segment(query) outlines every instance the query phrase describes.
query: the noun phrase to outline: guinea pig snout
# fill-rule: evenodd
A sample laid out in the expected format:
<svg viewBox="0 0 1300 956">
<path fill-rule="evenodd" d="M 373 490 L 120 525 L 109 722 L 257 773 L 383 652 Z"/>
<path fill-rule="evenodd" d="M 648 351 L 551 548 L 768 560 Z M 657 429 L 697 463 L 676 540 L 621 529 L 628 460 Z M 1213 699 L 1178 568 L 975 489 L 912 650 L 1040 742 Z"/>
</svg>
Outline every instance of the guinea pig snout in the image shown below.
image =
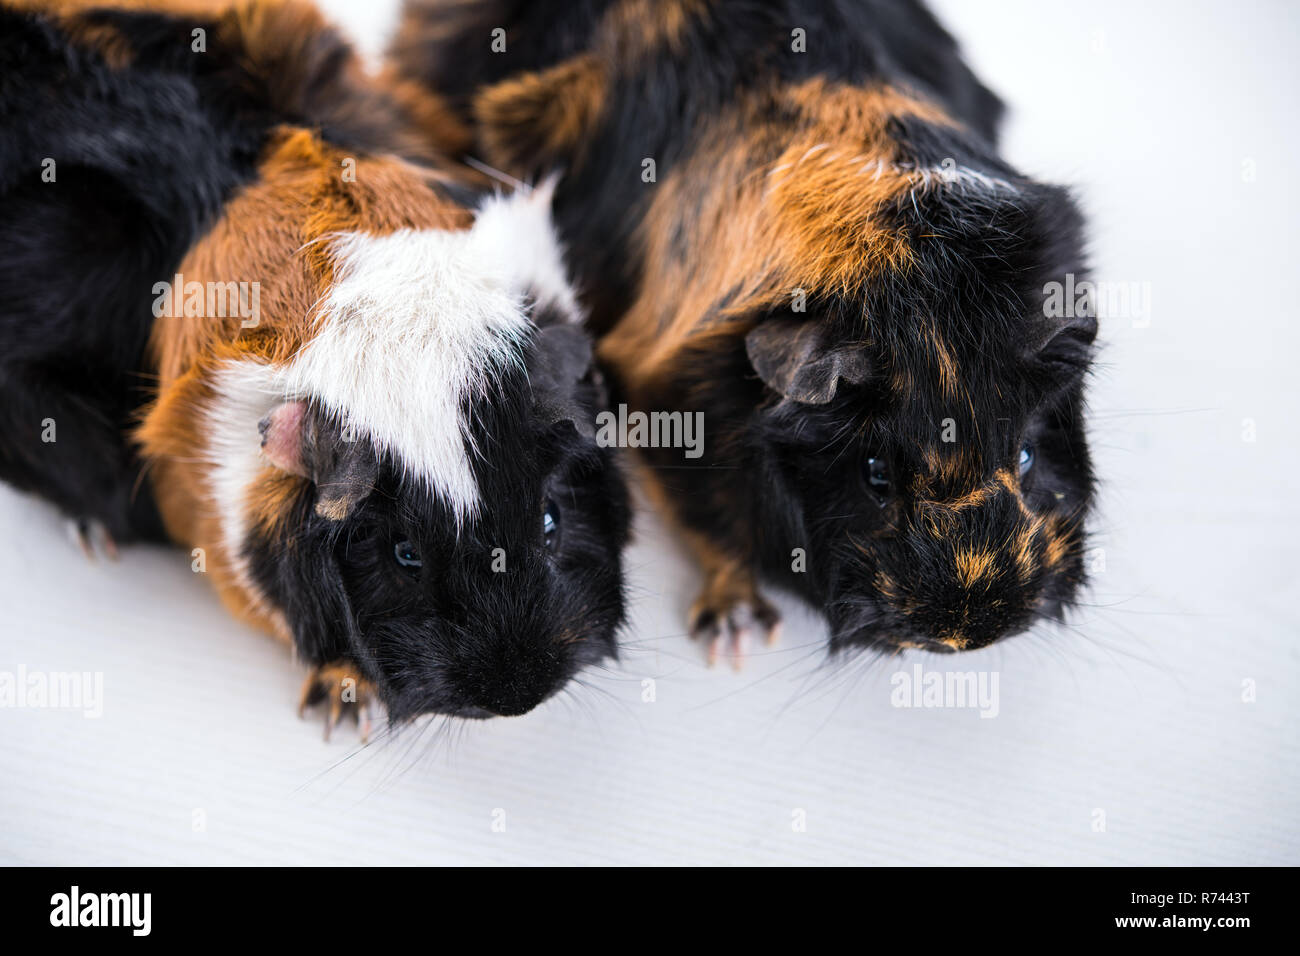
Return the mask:
<svg viewBox="0 0 1300 956">
<path fill-rule="evenodd" d="M 529 712 L 558 690 L 567 677 L 567 664 L 559 647 L 552 642 L 506 636 L 488 640 L 465 656 L 455 669 L 454 682 L 460 696 L 467 705 L 497 716 L 517 716 Z"/>
<path fill-rule="evenodd" d="M 936 502 L 918 503 L 904 532 L 882 544 L 872 585 L 896 624 L 900 639 L 941 650 L 971 650 L 1026 629 L 1034 620 L 1047 577 L 1045 558 L 1052 542 L 1042 519 L 1029 514 L 1016 494 L 996 496 L 971 509 Z"/>
</svg>

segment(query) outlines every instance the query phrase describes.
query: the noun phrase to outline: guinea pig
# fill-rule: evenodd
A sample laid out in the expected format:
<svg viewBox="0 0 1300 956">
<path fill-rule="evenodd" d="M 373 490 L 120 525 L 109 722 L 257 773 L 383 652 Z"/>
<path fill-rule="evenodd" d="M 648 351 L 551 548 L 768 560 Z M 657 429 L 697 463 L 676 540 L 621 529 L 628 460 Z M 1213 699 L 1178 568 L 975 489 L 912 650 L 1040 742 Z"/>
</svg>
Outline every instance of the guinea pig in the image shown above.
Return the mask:
<svg viewBox="0 0 1300 956">
<path fill-rule="evenodd" d="M 464 178 L 436 162 L 410 129 L 414 114 L 437 116 L 396 87 L 371 86 L 346 46 L 308 5 L 250 3 L 221 8 L 208 18 L 122 10 L 16 18 L 29 34 L 72 63 L 73 81 L 60 76 L 43 90 L 65 115 L 82 117 L 85 133 L 128 144 L 116 165 L 77 154 L 131 215 L 148 215 L 135 229 L 159 241 L 155 257 L 104 247 L 101 278 L 136 255 L 141 263 L 113 280 L 112 311 L 64 317 L 84 327 L 119 322 L 147 342 L 145 364 L 157 377 L 124 444 L 136 443 L 166 533 L 189 549 L 231 613 L 287 641 L 311 667 L 300 705 L 329 700 L 326 734 L 345 711 L 368 721 L 371 703 L 381 702 L 394 724 L 428 712 L 468 718 L 523 714 L 556 692 L 582 667 L 613 655 L 624 608 L 620 557 L 630 520 L 625 487 L 611 450 L 596 445 L 592 423 L 602 392 L 550 220 L 548 189 L 477 197 Z M 59 155 L 60 126 L 46 136 L 32 115 L 28 156 Z M 189 52 L 195 29 L 207 38 L 202 56 Z M 190 194 L 211 205 L 197 210 L 174 200 Z M 129 226 L 81 220 L 83 231 Z M 51 196 L 71 219 L 75 198 Z"/>
<path fill-rule="evenodd" d="M 226 198 L 254 175 L 259 149 L 271 126 L 289 120 L 327 128 L 334 139 L 422 163 L 441 189 L 458 189 L 430 142 L 453 144 L 465 133 L 433 96 L 416 90 L 367 84 L 346 43 L 306 3 L 152 2 L 148 0 L 0 0 L 0 49 L 6 81 L 0 87 L 0 203 L 0 480 L 50 500 L 71 518 L 84 546 L 102 545 L 112 554 L 118 541 L 166 540 L 147 474 L 127 436 L 152 381 L 146 353 L 157 281 L 171 278 L 182 256 L 215 218 Z"/>
<path fill-rule="evenodd" d="M 650 493 L 683 534 L 705 571 L 704 589 L 691 611 L 691 633 L 709 639 L 711 659 L 728 647 L 737 660 L 752 634 L 776 635 L 779 613 L 758 591 L 760 578 L 792 590 L 826 612 L 832 649 L 921 647 L 943 652 L 978 648 L 1064 612 L 1084 584 L 1084 530 L 1094 483 L 1085 436 L 1083 394 L 1097 325 L 1086 299 L 1057 310 L 1046 293 L 1084 275 L 1081 217 L 1067 191 L 1023 177 L 999 158 L 994 144 L 1002 104 L 965 66 L 952 39 L 917 1 L 613 0 L 582 5 L 408 1 L 391 57 L 401 73 L 442 94 L 474 126 L 476 156 L 518 178 L 562 170 L 554 214 L 618 399 L 632 409 L 701 413 L 706 427 L 702 454 L 661 447 L 644 450 Z M 497 26 L 506 34 L 496 50 L 486 40 Z"/>
</svg>

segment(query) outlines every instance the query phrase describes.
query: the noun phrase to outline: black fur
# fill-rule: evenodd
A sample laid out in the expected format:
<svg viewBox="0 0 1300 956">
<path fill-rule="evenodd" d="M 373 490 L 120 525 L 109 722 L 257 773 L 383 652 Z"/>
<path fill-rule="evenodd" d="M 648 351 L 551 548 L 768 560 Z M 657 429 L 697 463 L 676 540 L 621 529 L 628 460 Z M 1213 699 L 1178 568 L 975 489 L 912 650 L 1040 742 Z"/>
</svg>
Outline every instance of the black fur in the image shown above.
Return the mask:
<svg viewBox="0 0 1300 956">
<path fill-rule="evenodd" d="M 615 634 L 625 615 L 620 559 L 631 521 L 626 489 L 611 450 L 598 447 L 586 433 L 603 397 L 587 361 L 578 366 L 541 350 L 538 331 L 525 352 L 525 368 L 505 371 L 491 397 L 474 400 L 465 410 L 476 455 L 473 468 L 486 508 L 459 528 L 446 505 L 402 479 L 400 468 L 384 460 L 376 487 L 360 507 L 341 522 L 318 517 L 310 489 L 296 502 L 291 542 L 253 535 L 245 548 L 255 578 L 291 621 L 299 652 L 314 664 L 350 659 L 378 686 L 391 719 L 398 722 L 428 711 L 470 718 L 523 714 L 563 687 L 582 668 L 616 654 Z M 395 545 L 410 541 L 423 560 L 420 569 L 405 568 L 395 559 Z M 559 525 L 549 544 L 543 534 L 542 511 L 548 502 Z M 575 371 L 561 384 L 554 373 L 558 365 Z M 572 417 L 555 419 L 556 406 L 568 408 Z"/>
<path fill-rule="evenodd" d="M 662 277 L 646 273 L 639 234 L 656 190 L 636 177 L 643 157 L 655 158 L 660 184 L 721 136 L 742 137 L 751 150 L 745 175 L 763 176 L 798 130 L 802 118 L 781 111 L 777 95 L 747 129 L 719 126 L 716 118 L 745 95 L 751 103 L 811 76 L 864 88 L 885 83 L 941 108 L 956 124 L 893 115 L 888 130 L 899 169 L 968 168 L 985 181 L 927 182 L 874 212 L 916 255 L 911 270 L 884 270 L 856 291 L 816 289 L 802 317 L 784 307 L 737 315 L 733 290 L 724 288 L 663 375 L 619 383 L 637 408 L 705 412 L 710 436 L 703 456 L 687 467 L 673 449 L 647 452 L 676 517 L 719 549 L 826 609 L 835 646 L 918 644 L 937 649 L 981 646 L 1068 606 L 1083 582 L 1083 526 L 1094 483 L 1083 428 L 1083 390 L 1096 322 L 1048 319 L 1043 308 L 1045 283 L 1085 275 L 1080 217 L 1066 191 L 1022 177 L 997 156 L 994 144 L 1001 103 L 965 66 L 950 35 L 914 0 L 715 0 L 669 41 L 636 44 L 636 58 L 621 61 L 596 39 L 612 2 L 543 3 L 407 1 L 407 27 L 392 49 L 399 68 L 447 95 L 473 120 L 475 97 L 493 85 L 594 52 L 604 68 L 608 88 L 577 149 L 529 162 L 527 121 L 515 116 L 511 130 L 480 130 L 481 144 L 519 136 L 515 176 L 564 170 L 556 195 L 556 217 L 598 332 L 613 331 L 637 298 L 657 294 L 667 315 L 676 304 Z M 715 238 L 693 236 L 692 210 L 682 209 L 672 246 L 685 259 Z M 935 338 L 941 338 L 960 376 L 961 395 L 944 392 L 936 366 Z M 761 356 L 754 355 L 808 322 L 820 324 L 816 333 Z M 871 459 L 889 476 L 885 492 L 863 478 Z M 491 52 L 487 37 L 496 25 L 507 28 L 507 52 Z M 791 27 L 807 30 L 808 53 L 790 53 Z M 785 354 L 806 361 L 775 379 L 768 374 Z M 1016 478 L 1022 447 L 1035 457 L 1024 478 Z M 706 170 L 695 169 L 698 191 L 717 187 Z M 795 548 L 807 551 L 806 572 L 792 571 Z M 956 427 L 956 445 L 941 440 L 946 421 Z"/>
<path fill-rule="evenodd" d="M 78 24 L 113 30 L 130 50 L 131 65 L 116 69 L 96 46 L 75 40 L 58 20 L 46 14 L 16 11 L 0 4 L 0 356 L 0 480 L 45 497 L 71 516 L 99 520 L 116 540 L 162 539 L 163 533 L 137 456 L 126 437 L 153 381 L 145 351 L 152 320 L 153 283 L 170 278 L 183 255 L 210 225 L 233 190 L 253 177 L 259 150 L 275 123 L 303 123 L 340 145 L 403 152 L 410 137 L 394 141 L 391 130 L 406 128 L 401 108 L 381 97 L 342 96 L 340 70 L 349 48 L 335 32 L 325 30 L 302 46 L 302 61 L 270 78 L 254 73 L 238 47 L 223 46 L 222 21 L 136 11 L 94 10 L 74 16 Z M 206 30 L 207 52 L 192 51 L 192 30 Z M 54 422 L 56 442 L 41 441 L 47 419 Z M 54 162 L 54 182 L 42 180 L 47 158 Z M 424 148 L 408 153 L 413 160 L 429 156 Z"/>
<path fill-rule="evenodd" d="M 745 87 L 798 80 L 814 75 L 857 83 L 898 75 L 906 77 L 991 141 L 1002 112 L 1002 102 L 976 79 L 958 55 L 955 43 L 920 2 L 903 0 L 717 0 L 708 4 L 709 16 L 693 22 L 679 49 L 665 49 L 633 76 L 620 75 L 598 132 L 585 143 L 581 164 L 573 157 L 542 157 L 543 166 L 516 171 L 533 176 L 558 166 L 570 173 L 558 186 L 555 207 L 556 223 L 575 252 L 569 260 L 584 291 L 593 329 L 606 331 L 626 309 L 639 278 L 632 234 L 648 194 L 631 175 L 644 157 L 655 157 L 661 178 L 698 141 L 699 129 Z M 407 17 L 415 23 L 437 25 L 435 42 L 425 41 L 419 30 L 397 37 L 392 54 L 399 69 L 442 95 L 470 121 L 473 95 L 492 84 L 523 72 L 545 69 L 588 49 L 594 25 L 618 0 L 489 0 L 468 4 L 452 0 L 406 0 Z M 789 55 L 790 26 L 804 27 L 816 40 L 815 55 Z M 491 30 L 506 29 L 506 51 L 490 51 Z"/>
</svg>

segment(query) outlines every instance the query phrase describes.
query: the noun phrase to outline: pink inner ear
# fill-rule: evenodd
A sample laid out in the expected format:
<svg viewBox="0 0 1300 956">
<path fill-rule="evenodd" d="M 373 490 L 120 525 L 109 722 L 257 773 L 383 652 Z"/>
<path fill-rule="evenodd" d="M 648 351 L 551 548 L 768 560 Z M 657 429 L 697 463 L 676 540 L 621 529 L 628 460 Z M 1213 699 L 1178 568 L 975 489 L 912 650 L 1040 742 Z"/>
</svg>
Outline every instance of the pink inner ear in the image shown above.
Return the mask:
<svg viewBox="0 0 1300 956">
<path fill-rule="evenodd" d="M 262 454 L 275 466 L 290 473 L 304 477 L 309 477 L 302 455 L 303 430 L 306 417 L 306 403 L 301 401 L 281 403 L 259 422 L 259 430 L 262 436 Z"/>
</svg>

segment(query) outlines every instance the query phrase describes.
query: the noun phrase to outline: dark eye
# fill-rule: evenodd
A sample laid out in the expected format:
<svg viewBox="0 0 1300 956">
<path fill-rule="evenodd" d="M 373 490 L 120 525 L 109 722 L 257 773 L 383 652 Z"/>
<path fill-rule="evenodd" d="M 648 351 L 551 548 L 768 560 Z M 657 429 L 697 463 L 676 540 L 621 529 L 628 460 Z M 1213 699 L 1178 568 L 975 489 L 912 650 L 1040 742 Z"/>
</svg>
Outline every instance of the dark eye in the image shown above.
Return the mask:
<svg viewBox="0 0 1300 956">
<path fill-rule="evenodd" d="M 866 479 L 869 486 L 878 496 L 885 497 L 890 493 L 890 482 L 888 468 L 883 459 L 875 458 L 869 458 L 866 464 Z"/>
<path fill-rule="evenodd" d="M 1023 476 L 1032 468 L 1035 456 L 1033 446 L 1029 443 L 1025 443 L 1021 448 L 1019 454 L 1019 473 Z"/>
<path fill-rule="evenodd" d="M 394 557 L 398 564 L 406 568 L 422 568 L 422 560 L 418 549 L 410 540 L 401 540 L 394 545 Z"/>
<path fill-rule="evenodd" d="M 558 545 L 560 526 L 560 516 L 559 509 L 552 500 L 548 498 L 544 502 L 542 518 L 542 527 L 545 545 L 549 549 L 554 551 Z"/>
</svg>

